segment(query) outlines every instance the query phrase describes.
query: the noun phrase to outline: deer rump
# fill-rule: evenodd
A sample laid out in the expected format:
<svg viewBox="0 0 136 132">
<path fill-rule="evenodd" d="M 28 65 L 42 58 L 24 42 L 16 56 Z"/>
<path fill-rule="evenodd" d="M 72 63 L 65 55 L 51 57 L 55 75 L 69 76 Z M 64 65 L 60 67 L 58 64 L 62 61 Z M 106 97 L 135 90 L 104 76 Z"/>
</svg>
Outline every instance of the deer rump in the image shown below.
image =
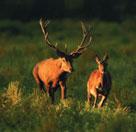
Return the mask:
<svg viewBox="0 0 136 132">
<path fill-rule="evenodd" d="M 36 65 L 34 68 L 34 74 L 37 78 L 39 82 L 38 82 L 41 88 L 41 90 L 45 90 L 43 88 L 45 84 L 46 90 L 48 89 L 46 88 L 52 88 L 57 89 L 59 86 L 59 81 L 64 81 L 62 82 L 66 81 L 67 77 L 67 75 L 68 73 L 64 71 L 61 70 L 61 64 L 57 59 L 49 58 L 51 59 L 44 60 L 40 62 L 37 64 Z"/>
</svg>

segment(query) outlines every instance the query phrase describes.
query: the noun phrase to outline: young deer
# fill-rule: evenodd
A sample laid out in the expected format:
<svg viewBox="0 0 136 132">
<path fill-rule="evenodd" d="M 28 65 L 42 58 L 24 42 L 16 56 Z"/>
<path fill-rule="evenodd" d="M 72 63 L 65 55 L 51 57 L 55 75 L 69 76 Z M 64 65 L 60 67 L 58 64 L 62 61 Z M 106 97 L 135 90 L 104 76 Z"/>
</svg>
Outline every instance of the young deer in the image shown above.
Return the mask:
<svg viewBox="0 0 136 132">
<path fill-rule="evenodd" d="M 87 95 L 88 103 L 90 104 L 91 95 L 95 96 L 94 97 L 94 101 L 93 108 L 96 107 L 97 100 L 100 95 L 101 99 L 98 105 L 98 108 L 102 107 L 104 102 L 106 101 L 107 97 L 109 94 L 111 87 L 112 81 L 111 83 L 111 78 L 110 74 L 107 69 L 107 64 L 108 56 L 106 53 L 102 60 L 101 61 L 97 55 L 96 58 L 96 62 L 98 65 L 98 69 L 95 70 L 91 73 L 87 83 Z"/>
<path fill-rule="evenodd" d="M 72 64 L 74 59 L 79 57 L 87 48 L 90 45 L 92 37 L 91 38 L 90 30 L 87 30 L 83 23 L 81 23 L 83 36 L 81 42 L 76 49 L 69 53 L 69 54 L 62 51 L 57 47 L 53 44 L 51 42 L 48 37 L 47 27 L 49 23 L 49 21 L 45 21 L 42 19 L 40 19 L 40 26 L 43 33 L 46 44 L 53 50 L 56 52 L 59 57 L 57 58 L 52 58 L 46 59 L 36 64 L 34 68 L 33 69 L 33 75 L 35 79 L 35 80 L 39 87 L 41 91 L 45 91 L 44 87 L 45 85 L 46 91 L 51 97 L 52 98 L 52 102 L 54 102 L 54 92 L 60 85 L 61 89 L 61 99 L 64 99 L 66 96 L 66 86 L 67 74 L 72 72 L 73 69 Z"/>
</svg>

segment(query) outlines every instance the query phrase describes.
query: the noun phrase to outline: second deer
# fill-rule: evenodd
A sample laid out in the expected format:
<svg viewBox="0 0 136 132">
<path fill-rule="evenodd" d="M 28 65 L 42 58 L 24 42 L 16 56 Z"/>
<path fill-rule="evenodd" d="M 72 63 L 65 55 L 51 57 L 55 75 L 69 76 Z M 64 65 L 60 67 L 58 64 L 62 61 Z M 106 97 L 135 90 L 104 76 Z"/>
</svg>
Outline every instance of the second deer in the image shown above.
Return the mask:
<svg viewBox="0 0 136 132">
<path fill-rule="evenodd" d="M 102 60 L 97 56 L 96 57 L 96 62 L 98 65 L 98 69 L 94 70 L 90 75 L 87 83 L 87 95 L 88 103 L 90 104 L 91 95 L 92 96 L 94 96 L 94 99 L 93 108 L 96 107 L 97 100 L 100 95 L 101 99 L 98 105 L 98 108 L 102 107 L 108 96 L 110 91 L 112 82 L 111 81 L 111 76 L 107 69 L 107 64 L 108 56 L 106 53 Z"/>
</svg>

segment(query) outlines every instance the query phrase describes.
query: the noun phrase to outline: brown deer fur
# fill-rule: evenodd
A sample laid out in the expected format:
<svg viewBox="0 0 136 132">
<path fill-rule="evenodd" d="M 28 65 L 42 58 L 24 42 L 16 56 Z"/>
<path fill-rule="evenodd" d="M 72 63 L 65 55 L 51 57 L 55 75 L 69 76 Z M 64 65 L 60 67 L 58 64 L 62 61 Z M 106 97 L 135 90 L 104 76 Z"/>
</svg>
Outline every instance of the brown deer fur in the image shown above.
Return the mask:
<svg viewBox="0 0 136 132">
<path fill-rule="evenodd" d="M 72 72 L 72 68 L 71 64 L 67 61 L 66 62 L 65 58 L 60 58 L 56 59 L 50 58 L 51 59 L 44 60 L 40 62 L 37 64 L 36 65 L 33 70 L 33 75 L 36 81 L 39 86 L 41 91 L 44 90 L 43 85 L 45 85 L 47 93 L 52 94 L 54 94 L 50 92 L 52 91 L 49 91 L 51 87 L 54 88 L 56 88 L 58 84 L 59 85 L 61 86 L 61 92 L 62 90 L 61 98 L 64 99 L 64 92 L 65 88 L 64 90 L 65 84 L 65 77 L 62 76 L 66 74 L 66 73 L 70 73 Z"/>
<path fill-rule="evenodd" d="M 73 69 L 72 64 L 73 60 L 81 55 L 87 48 L 90 45 L 91 39 L 90 31 L 88 30 L 87 32 L 86 28 L 83 23 L 81 23 L 83 36 L 82 40 L 77 49 L 68 54 L 60 50 L 54 45 L 49 41 L 48 37 L 47 26 L 49 23 L 49 21 L 45 21 L 42 19 L 40 19 L 40 24 L 45 40 L 46 44 L 52 49 L 56 52 L 59 57 L 60 58 L 55 59 L 51 58 L 46 60 L 44 60 L 36 64 L 33 70 L 33 75 L 35 79 L 36 82 L 40 88 L 41 91 L 45 91 L 44 87 L 45 85 L 46 91 L 51 97 L 52 98 L 52 102 L 54 102 L 54 92 L 60 85 L 61 89 L 61 99 L 64 99 L 66 96 L 66 86 L 67 74 L 72 72 Z"/>
<path fill-rule="evenodd" d="M 98 105 L 99 108 L 102 107 L 103 104 L 106 100 L 109 94 L 111 87 L 111 76 L 107 69 L 107 61 L 108 57 L 106 54 L 101 62 L 100 59 L 97 57 L 96 56 L 96 61 L 98 65 L 98 69 L 94 70 L 90 75 L 87 83 L 87 93 L 88 103 L 90 104 L 91 95 L 94 96 L 94 102 L 93 107 L 96 107 L 96 105 L 98 97 L 99 95 L 101 98 L 101 99 Z"/>
</svg>

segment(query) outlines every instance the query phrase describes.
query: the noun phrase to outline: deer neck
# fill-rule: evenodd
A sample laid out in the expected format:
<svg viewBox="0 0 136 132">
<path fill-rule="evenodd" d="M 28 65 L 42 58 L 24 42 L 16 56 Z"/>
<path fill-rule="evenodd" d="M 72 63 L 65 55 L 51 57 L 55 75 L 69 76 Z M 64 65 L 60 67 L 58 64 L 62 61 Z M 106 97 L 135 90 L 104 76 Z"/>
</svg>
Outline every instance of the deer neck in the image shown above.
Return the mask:
<svg viewBox="0 0 136 132">
<path fill-rule="evenodd" d="M 56 63 L 57 67 L 61 68 L 58 70 L 58 73 L 61 74 L 64 72 L 65 72 L 61 67 L 61 62 L 60 61 L 61 59 L 59 57 L 57 60 L 56 58 Z"/>
<path fill-rule="evenodd" d="M 99 74 L 102 76 L 103 76 L 105 72 L 102 71 L 98 69 Z"/>
</svg>

